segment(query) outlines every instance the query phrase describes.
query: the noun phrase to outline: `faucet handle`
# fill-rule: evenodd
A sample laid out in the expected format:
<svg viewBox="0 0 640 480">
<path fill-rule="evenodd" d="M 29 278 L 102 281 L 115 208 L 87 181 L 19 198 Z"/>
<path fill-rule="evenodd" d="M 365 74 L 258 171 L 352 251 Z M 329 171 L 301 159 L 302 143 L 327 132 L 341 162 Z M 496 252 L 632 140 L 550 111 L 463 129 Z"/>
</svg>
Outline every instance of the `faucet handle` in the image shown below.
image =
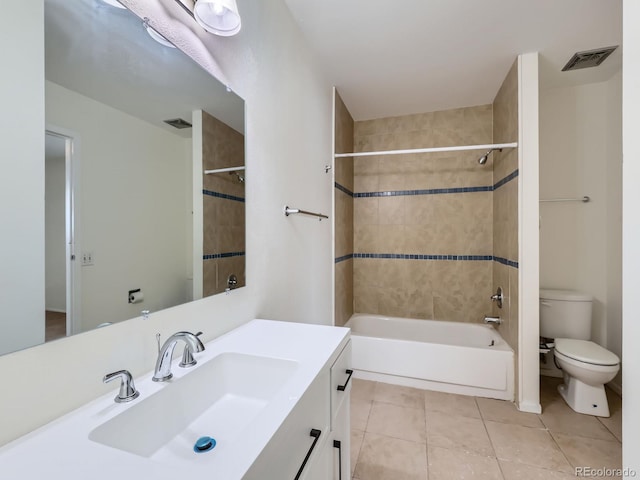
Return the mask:
<svg viewBox="0 0 640 480">
<path fill-rule="evenodd" d="M 188 368 L 193 366 L 197 364 L 197 362 L 193 356 L 192 348 L 187 343 L 184 348 L 181 363 L 180 361 L 179 366 L 183 368 Z M 194 335 L 197 337 L 200 336 L 204 332 L 200 331 Z"/>
<path fill-rule="evenodd" d="M 122 370 L 114 372 L 105 375 L 103 379 L 103 383 L 107 383 L 117 378 L 121 379 L 119 394 L 114 399 L 116 403 L 122 403 L 131 401 L 139 396 L 139 391 L 136 390 L 132 376 L 130 372 L 126 370 Z"/>
</svg>

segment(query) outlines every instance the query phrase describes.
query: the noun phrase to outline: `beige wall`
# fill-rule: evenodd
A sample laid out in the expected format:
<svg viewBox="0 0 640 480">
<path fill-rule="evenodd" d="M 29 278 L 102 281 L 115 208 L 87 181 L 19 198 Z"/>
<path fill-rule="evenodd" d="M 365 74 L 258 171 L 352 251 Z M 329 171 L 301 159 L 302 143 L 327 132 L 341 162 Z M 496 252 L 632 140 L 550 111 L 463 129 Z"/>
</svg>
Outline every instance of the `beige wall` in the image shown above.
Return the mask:
<svg viewBox="0 0 640 480">
<path fill-rule="evenodd" d="M 353 252 L 353 183 L 354 179 L 353 164 L 353 158 L 337 158 L 335 162 L 335 185 L 334 189 L 335 205 L 335 324 L 340 326 L 345 324 L 353 313 L 353 260 L 351 256 Z M 337 91 L 335 95 L 335 153 L 348 153 L 353 151 L 354 137 L 354 121 Z"/>
<path fill-rule="evenodd" d="M 186 203 L 190 195 L 187 187 L 190 168 L 189 141 L 171 132 L 51 82 L 45 84 L 46 121 L 54 128 L 58 127 L 73 133 L 77 157 L 75 168 L 79 174 L 79 184 L 75 196 L 79 212 L 75 228 L 76 256 L 86 251 L 93 254 L 93 265 L 81 267 L 76 279 L 81 301 L 81 310 L 74 320 L 74 332 L 82 332 L 92 329 L 105 322 L 118 322 L 139 316 L 141 310 L 156 311 L 186 302 L 188 266 L 187 246 L 190 241 L 184 226 L 190 213 Z M 142 289 L 144 302 L 128 304 L 128 290 Z"/>
<path fill-rule="evenodd" d="M 497 329 L 518 355 L 518 270 L 513 263 L 518 261 L 518 183 L 516 177 L 504 183 L 504 179 L 513 177 L 513 173 L 518 170 L 518 149 L 504 149 L 503 152 L 494 152 L 493 193 L 493 255 L 499 260 L 493 261 L 493 292 L 501 286 L 505 299 L 502 310 L 493 305 L 493 314 L 501 317 L 503 322 Z M 518 64 L 515 62 L 506 77 L 494 100 L 493 109 L 494 116 L 493 127 L 493 139 L 495 143 L 509 143 L 518 141 Z"/>
<path fill-rule="evenodd" d="M 477 164 L 478 152 L 450 152 L 438 154 L 418 154 L 354 158 L 354 253 L 354 303 L 356 312 L 478 323 L 491 308 L 493 235 L 492 180 L 492 159 L 484 167 Z M 355 151 L 369 151 L 479 144 L 491 144 L 493 139 L 492 105 L 485 105 L 438 112 L 355 122 Z M 360 258 L 365 254 L 474 256 L 482 259 L 462 259 Z M 432 190 L 453 189 L 480 189 L 448 193 Z"/>
<path fill-rule="evenodd" d="M 228 277 L 233 273 L 237 278 L 237 288 L 246 285 L 245 274 L 245 184 L 239 180 L 236 174 L 224 173 L 203 175 L 203 254 L 203 295 L 207 296 L 226 291 Z M 244 136 L 204 111 L 202 115 L 203 169 L 206 170 L 244 166 Z M 236 172 L 244 178 L 245 171 Z M 233 198 L 225 198 L 218 195 L 224 195 Z"/>
</svg>

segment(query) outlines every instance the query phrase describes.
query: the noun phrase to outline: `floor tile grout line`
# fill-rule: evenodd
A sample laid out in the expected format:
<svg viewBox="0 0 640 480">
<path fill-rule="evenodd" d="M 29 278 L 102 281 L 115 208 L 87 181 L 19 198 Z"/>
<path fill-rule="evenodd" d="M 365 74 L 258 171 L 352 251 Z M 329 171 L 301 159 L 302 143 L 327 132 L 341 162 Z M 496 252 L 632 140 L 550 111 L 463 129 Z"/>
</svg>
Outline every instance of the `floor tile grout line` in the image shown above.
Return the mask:
<svg viewBox="0 0 640 480">
<path fill-rule="evenodd" d="M 357 456 L 354 468 L 354 476 L 356 471 L 356 470 L 364 444 L 365 435 L 366 435 L 370 417 L 372 412 L 375 395 L 375 391 L 379 382 L 374 382 L 373 393 L 373 398 L 370 399 L 370 406 L 366 421 L 364 422 L 363 437 L 362 442 Z"/>
<path fill-rule="evenodd" d="M 424 390 L 422 394 L 424 413 L 424 418 L 425 440 L 425 448 L 424 453 L 425 451 L 426 467 L 426 474 L 427 480 L 429 479 L 431 475 L 430 471 L 429 441 L 428 427 L 427 416 L 426 401 L 427 403 L 426 394 Z"/>
<path fill-rule="evenodd" d="M 554 436 L 551 431 L 547 430 L 547 431 L 553 442 L 557 447 L 567 462 L 569 466 L 573 468 L 574 473 L 575 475 L 575 470 L 576 466 L 569 459 L 569 458 L 565 452 L 561 447 Z"/>
<path fill-rule="evenodd" d="M 474 400 L 480 414 L 482 423 L 488 438 L 492 449 L 495 456 L 498 467 L 503 480 L 506 479 L 499 459 L 497 453 L 494 443 L 488 430 L 483 414 L 477 401 L 477 397 L 474 397 Z"/>
</svg>

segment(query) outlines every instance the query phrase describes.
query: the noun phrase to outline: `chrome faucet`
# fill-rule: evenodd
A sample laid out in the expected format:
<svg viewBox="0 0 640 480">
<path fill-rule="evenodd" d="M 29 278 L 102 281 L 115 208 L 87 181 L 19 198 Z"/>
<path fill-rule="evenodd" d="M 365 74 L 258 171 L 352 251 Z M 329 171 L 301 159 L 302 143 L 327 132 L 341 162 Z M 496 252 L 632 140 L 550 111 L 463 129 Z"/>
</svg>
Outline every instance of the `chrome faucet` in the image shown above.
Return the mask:
<svg viewBox="0 0 640 480">
<path fill-rule="evenodd" d="M 123 403 L 131 401 L 135 399 L 139 396 L 139 391 L 136 390 L 132 376 L 130 372 L 126 370 L 122 370 L 107 374 L 103 377 L 103 382 L 107 383 L 120 377 L 121 383 L 119 393 L 114 400 L 118 403 Z"/>
<path fill-rule="evenodd" d="M 499 317 L 485 316 L 484 319 L 484 323 L 487 324 L 491 324 L 498 325 L 502 324 L 502 319 Z"/>
<path fill-rule="evenodd" d="M 186 348 L 191 353 L 204 351 L 205 347 L 197 336 L 189 332 L 181 331 L 174 334 L 167 339 L 159 351 L 159 352 L 152 380 L 156 382 L 162 382 L 171 379 L 173 375 L 170 370 L 171 366 L 172 354 L 179 339 L 186 343 Z"/>
</svg>

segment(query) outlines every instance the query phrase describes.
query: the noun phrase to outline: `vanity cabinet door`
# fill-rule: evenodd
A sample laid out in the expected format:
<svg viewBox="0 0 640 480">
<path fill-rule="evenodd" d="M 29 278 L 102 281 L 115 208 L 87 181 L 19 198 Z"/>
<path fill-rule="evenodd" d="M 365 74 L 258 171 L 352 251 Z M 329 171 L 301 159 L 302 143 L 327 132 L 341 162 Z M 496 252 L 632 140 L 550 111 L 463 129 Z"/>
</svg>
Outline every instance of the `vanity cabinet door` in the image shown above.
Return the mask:
<svg viewBox="0 0 640 480">
<path fill-rule="evenodd" d="M 348 392 L 345 399 L 333 418 L 333 428 L 328 447 L 331 452 L 331 456 L 332 476 L 325 477 L 334 480 L 348 480 L 351 478 L 350 445 L 350 392 Z"/>
<path fill-rule="evenodd" d="M 250 468 L 242 480 L 285 480 L 304 479 L 316 468 L 323 469 L 320 465 L 320 458 L 330 435 L 330 413 L 329 396 L 327 392 L 329 388 L 329 372 L 327 368 L 319 374 Z"/>
<path fill-rule="evenodd" d="M 335 424 L 336 414 L 343 405 L 348 402 L 352 385 L 352 377 L 353 373 L 352 364 L 352 345 L 350 339 L 331 367 L 331 403 L 332 429 L 335 429 Z"/>
</svg>

